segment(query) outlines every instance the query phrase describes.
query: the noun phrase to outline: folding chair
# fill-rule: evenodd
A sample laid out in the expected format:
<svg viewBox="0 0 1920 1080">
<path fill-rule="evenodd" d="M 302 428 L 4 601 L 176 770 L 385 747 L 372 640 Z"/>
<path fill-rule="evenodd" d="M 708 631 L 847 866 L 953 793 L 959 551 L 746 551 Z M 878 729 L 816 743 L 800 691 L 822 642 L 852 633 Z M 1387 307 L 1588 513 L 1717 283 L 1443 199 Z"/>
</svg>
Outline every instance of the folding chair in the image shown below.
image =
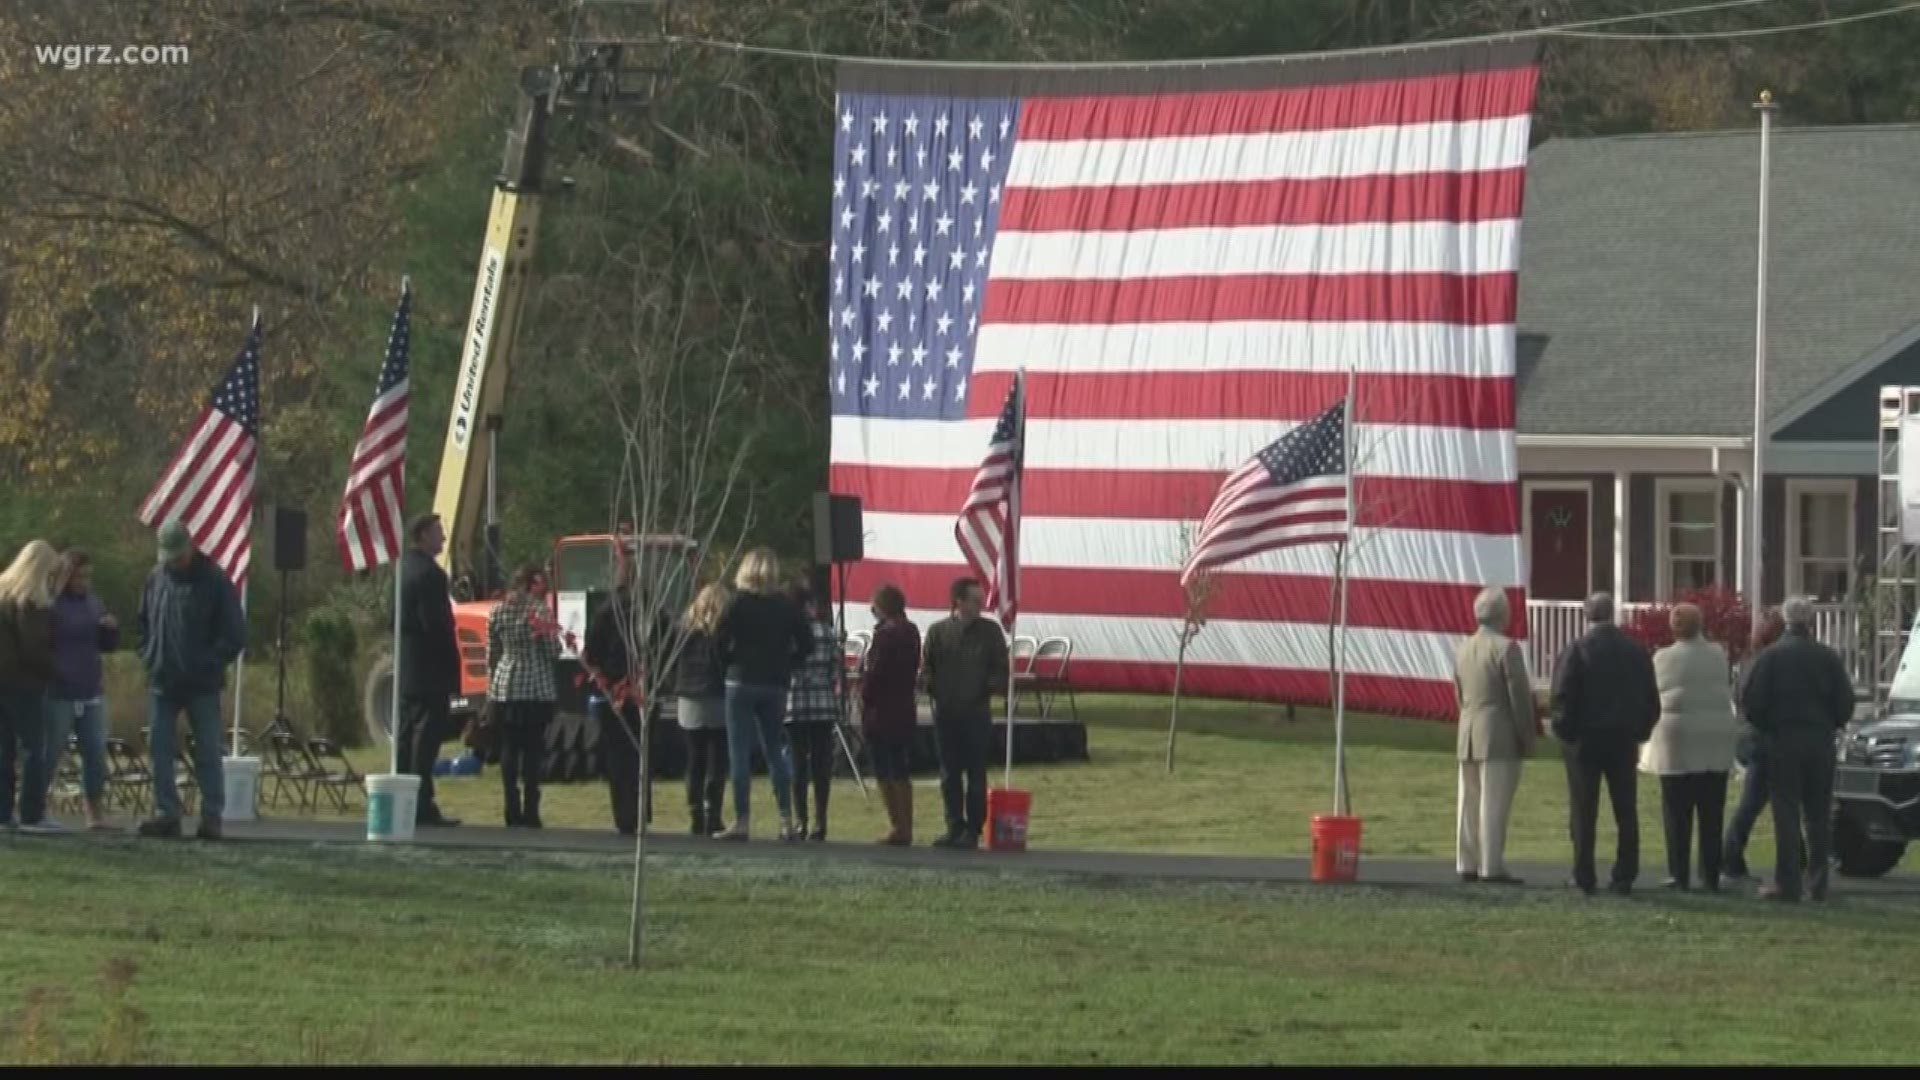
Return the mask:
<svg viewBox="0 0 1920 1080">
<path fill-rule="evenodd" d="M 364 779 L 351 764 L 337 743 L 325 738 L 312 738 L 307 743 L 309 754 L 316 767 L 312 782 L 319 791 L 325 792 L 341 813 L 349 810 L 346 793 L 349 789 L 360 790 L 364 804 L 365 794 Z"/>
<path fill-rule="evenodd" d="M 267 774 L 273 780 L 274 788 L 270 801 L 276 806 L 285 789 L 291 788 L 297 808 L 302 811 L 310 810 L 315 803 L 313 786 L 324 771 L 312 759 L 310 752 L 291 731 L 275 729 L 268 732 L 268 747 L 267 760 L 270 764 Z"/>
<path fill-rule="evenodd" d="M 1009 704 L 1014 713 L 1018 715 L 1018 702 L 1023 688 L 1030 681 L 1034 656 L 1038 647 L 1038 640 L 1029 636 L 1021 635 L 1013 638 L 1009 645 L 1009 660 L 1014 683 L 1013 691 L 1014 701 Z"/>
<path fill-rule="evenodd" d="M 1062 691 L 1067 695 L 1074 721 L 1078 722 L 1077 706 L 1070 678 L 1070 664 L 1073 645 L 1068 637 L 1051 637 L 1041 641 L 1034 654 L 1027 683 L 1040 704 L 1042 719 L 1049 718 L 1055 700 Z"/>
<path fill-rule="evenodd" d="M 137 815 L 145 813 L 150 805 L 150 795 L 153 781 L 144 756 L 128 740 L 110 736 L 106 742 L 108 770 L 106 785 L 106 801 L 111 805 L 118 805 Z"/>
<path fill-rule="evenodd" d="M 84 806 L 84 794 L 80 758 L 80 743 L 77 735 L 70 735 L 60 758 L 59 765 L 49 791 L 49 805 L 63 813 L 72 814 L 81 812 Z"/>
</svg>

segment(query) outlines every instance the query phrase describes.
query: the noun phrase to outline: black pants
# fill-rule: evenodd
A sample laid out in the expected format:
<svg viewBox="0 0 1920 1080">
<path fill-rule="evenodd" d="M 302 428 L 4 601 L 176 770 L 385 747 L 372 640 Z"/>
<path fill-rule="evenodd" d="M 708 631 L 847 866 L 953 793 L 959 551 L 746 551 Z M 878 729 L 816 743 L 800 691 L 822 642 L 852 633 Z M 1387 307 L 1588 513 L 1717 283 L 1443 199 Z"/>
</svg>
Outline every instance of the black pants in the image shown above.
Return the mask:
<svg viewBox="0 0 1920 1080">
<path fill-rule="evenodd" d="M 609 786 L 612 814 L 616 828 L 620 833 L 630 835 L 637 831 L 643 812 L 646 823 L 652 822 L 651 785 L 641 776 L 640 727 L 637 707 L 630 704 L 618 709 L 603 707 L 600 713 L 601 725 L 599 743 L 601 765 Z"/>
<path fill-rule="evenodd" d="M 786 725 L 793 760 L 795 782 L 794 806 L 798 819 L 807 820 L 806 793 L 810 783 L 813 792 L 814 820 L 820 824 L 826 821 L 835 764 L 835 745 L 834 724 L 830 722 L 797 722 Z"/>
<path fill-rule="evenodd" d="M 538 823 L 542 779 L 545 763 L 545 732 L 554 712 L 552 702 L 495 702 L 499 722 L 500 765 L 504 791 L 504 819 L 508 826 Z"/>
<path fill-rule="evenodd" d="M 1711 889 L 1719 885 L 1723 847 L 1722 825 L 1729 775 L 1723 771 L 1661 776 L 1662 807 L 1669 876 L 1684 886 L 1691 884 L 1689 850 L 1694 834 L 1694 824 L 1697 817 L 1701 883 Z"/>
<path fill-rule="evenodd" d="M 1769 747 L 1771 802 L 1776 838 L 1775 883 L 1784 895 L 1799 898 L 1804 890 L 1817 899 L 1824 899 L 1828 891 L 1831 857 L 1832 804 L 1835 763 L 1832 742 L 1807 741 L 1802 745 L 1777 743 Z M 1806 840 L 1802 849 L 1802 829 Z"/>
<path fill-rule="evenodd" d="M 397 734 L 398 773 L 417 776 L 420 781 L 417 816 L 430 818 L 437 814 L 433 770 L 442 743 L 450 726 L 449 700 L 444 695 L 402 696 Z"/>
<path fill-rule="evenodd" d="M 1571 838 L 1574 850 L 1574 884 L 1589 892 L 1597 886 L 1595 849 L 1601 782 L 1605 781 L 1618 834 L 1618 848 L 1610 882 L 1617 887 L 1630 887 L 1639 873 L 1639 843 L 1637 805 L 1637 745 L 1624 742 L 1568 746 L 1564 750 L 1569 793 Z"/>
<path fill-rule="evenodd" d="M 1765 752 L 1756 748 L 1751 755 L 1743 783 L 1740 800 L 1727 827 L 1724 846 L 1724 865 L 1728 873 L 1743 876 L 1749 874 L 1745 854 L 1749 838 L 1760 814 L 1770 802 L 1770 767 Z"/>
<path fill-rule="evenodd" d="M 912 741 L 911 737 L 892 738 L 867 733 L 866 740 L 873 776 L 879 782 L 905 782 L 911 779 L 910 767 Z"/>
<path fill-rule="evenodd" d="M 986 821 L 987 765 L 992 720 L 986 716 L 957 718 L 935 714 L 935 726 L 941 773 L 941 785 L 947 826 L 950 834 L 966 834 L 977 838 L 983 833 Z"/>
<path fill-rule="evenodd" d="M 720 727 L 686 730 L 687 753 L 686 789 L 689 808 L 705 812 L 707 831 L 716 832 L 721 828 L 722 805 L 729 771 L 729 745 L 726 728 Z"/>
</svg>

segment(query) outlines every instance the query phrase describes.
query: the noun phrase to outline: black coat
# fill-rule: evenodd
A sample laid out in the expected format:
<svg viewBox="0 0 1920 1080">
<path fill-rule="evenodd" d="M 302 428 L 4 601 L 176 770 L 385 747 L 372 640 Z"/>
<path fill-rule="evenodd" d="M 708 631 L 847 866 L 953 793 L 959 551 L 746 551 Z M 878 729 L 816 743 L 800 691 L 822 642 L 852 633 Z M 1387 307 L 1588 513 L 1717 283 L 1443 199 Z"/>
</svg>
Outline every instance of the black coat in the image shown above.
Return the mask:
<svg viewBox="0 0 1920 1080">
<path fill-rule="evenodd" d="M 1660 717 L 1661 701 L 1652 660 L 1647 650 L 1611 623 L 1596 625 L 1564 651 L 1557 664 L 1552 694 L 1552 729 L 1557 739 L 1568 745 L 1616 748 L 1647 741 Z"/>
<path fill-rule="evenodd" d="M 728 680 L 750 686 L 786 689 L 791 672 L 813 651 L 813 630 L 803 611 L 793 601 L 779 594 L 738 593 L 728 605 L 716 635 L 716 646 Z"/>
<path fill-rule="evenodd" d="M 1849 673 L 1837 652 L 1801 629 L 1790 627 L 1780 640 L 1760 653 L 1753 662 L 1742 693 L 1742 707 L 1764 746 L 1780 742 L 1816 746 L 1831 742 L 1834 732 L 1849 723 L 1855 706 L 1855 693 Z"/>
<path fill-rule="evenodd" d="M 407 697 L 431 698 L 455 696 L 460 690 L 461 663 L 447 574 L 432 558 L 416 550 L 408 550 L 402 559 L 400 635 L 401 650 L 400 693 Z"/>
</svg>

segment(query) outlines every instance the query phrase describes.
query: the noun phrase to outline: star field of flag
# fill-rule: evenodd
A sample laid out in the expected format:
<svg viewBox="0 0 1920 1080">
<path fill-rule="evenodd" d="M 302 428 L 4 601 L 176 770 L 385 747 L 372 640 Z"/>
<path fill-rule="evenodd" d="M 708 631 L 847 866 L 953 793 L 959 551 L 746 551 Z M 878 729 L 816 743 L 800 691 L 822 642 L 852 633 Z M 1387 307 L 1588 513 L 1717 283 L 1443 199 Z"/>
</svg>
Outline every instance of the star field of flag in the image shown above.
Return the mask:
<svg viewBox="0 0 1920 1080">
<path fill-rule="evenodd" d="M 1281 486 L 1316 476 L 1339 475 L 1344 471 L 1344 436 L 1346 404 L 1343 400 L 1310 423 L 1296 428 L 1263 449 L 1256 457 L 1266 469 L 1272 485 Z"/>
<path fill-rule="evenodd" d="M 968 415 L 969 385 L 992 248 L 1018 116 L 1018 99 L 844 93 L 836 101 L 829 318 L 829 393 L 835 415 L 928 420 L 960 420 Z"/>
<path fill-rule="evenodd" d="M 261 343 L 261 328 L 256 323 L 248 335 L 242 351 L 212 395 L 211 405 L 236 423 L 250 436 L 257 438 L 259 433 L 260 397 L 259 361 Z"/>
</svg>

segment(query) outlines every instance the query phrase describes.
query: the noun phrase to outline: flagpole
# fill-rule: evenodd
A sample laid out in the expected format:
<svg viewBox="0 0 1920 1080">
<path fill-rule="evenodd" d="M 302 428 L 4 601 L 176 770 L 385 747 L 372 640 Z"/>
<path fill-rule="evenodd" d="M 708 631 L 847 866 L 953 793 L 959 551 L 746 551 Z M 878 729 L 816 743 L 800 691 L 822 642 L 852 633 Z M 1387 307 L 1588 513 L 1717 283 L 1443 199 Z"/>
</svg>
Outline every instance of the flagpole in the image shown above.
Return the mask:
<svg viewBox="0 0 1920 1080">
<path fill-rule="evenodd" d="M 246 657 L 246 650 L 244 647 L 237 658 L 231 739 L 231 757 L 241 757 L 240 739 L 242 728 L 242 719 L 244 696 L 244 680 Z M 243 625 L 247 622 L 248 608 L 248 597 L 251 575 L 242 585 L 240 595 L 240 603 Z"/>
<path fill-rule="evenodd" d="M 402 600 L 402 566 L 407 538 L 402 537 L 399 551 L 395 553 L 392 562 L 394 585 L 393 606 L 394 610 L 393 639 L 394 662 L 390 698 L 389 728 L 390 736 L 390 764 L 389 775 L 399 775 L 398 751 L 400 716 Z M 402 275 L 402 304 L 410 292 L 410 275 Z M 406 431 L 402 431 L 403 458 Z M 404 481 L 404 466 L 402 466 L 402 478 Z"/>
<path fill-rule="evenodd" d="M 236 660 L 232 729 L 230 737 L 232 758 L 241 756 L 240 739 L 242 727 L 244 696 L 244 679 L 247 650 L 243 647 Z M 241 586 L 240 598 L 243 626 L 247 624 L 248 608 L 248 593 L 251 577 L 250 572 L 248 578 Z M 249 330 L 256 330 L 260 325 L 260 308 L 254 304 Z M 264 424 L 259 424 L 256 438 L 259 445 L 264 446 Z M 249 515 L 248 532 L 252 532 L 251 511 Z M 254 466 L 257 481 L 258 453 Z"/>
<path fill-rule="evenodd" d="M 1346 781 L 1344 732 L 1347 661 L 1348 597 L 1353 540 L 1358 530 L 1354 496 L 1354 464 L 1352 450 L 1355 415 L 1354 407 L 1357 379 L 1356 370 L 1350 366 L 1343 422 L 1343 454 L 1342 465 L 1347 539 L 1338 548 L 1339 601 L 1334 712 L 1336 741 L 1335 814 L 1343 817 L 1348 815 L 1348 794 Z"/>
<path fill-rule="evenodd" d="M 1767 338 L 1770 147 L 1773 114 L 1777 108 L 1769 91 L 1763 90 L 1754 106 L 1761 116 L 1759 179 L 1753 425 L 1751 459 L 1750 540 L 1747 553 L 1749 564 L 1745 572 L 1748 604 L 1754 632 L 1758 633 L 1763 623 L 1763 566 L 1762 547 L 1763 527 L 1764 455 L 1767 440 L 1766 411 L 1768 342 Z"/>
<path fill-rule="evenodd" d="M 1023 481 L 1025 400 L 1024 364 L 1016 375 L 1018 401 L 1017 431 L 1019 435 L 1011 485 L 1009 489 L 1009 533 L 1004 545 L 1007 555 L 1002 568 L 1010 577 L 1017 577 L 1019 570 L 1019 533 L 1021 526 L 1020 500 Z M 1018 610 L 1005 627 L 1008 649 L 1006 709 L 1007 713 L 1005 769 L 1003 787 L 1011 790 L 1014 757 L 1016 672 L 1013 664 L 1011 647 Z M 1018 601 L 1017 583 L 1002 580 L 999 591 L 1003 595 L 1011 587 Z"/>
</svg>

